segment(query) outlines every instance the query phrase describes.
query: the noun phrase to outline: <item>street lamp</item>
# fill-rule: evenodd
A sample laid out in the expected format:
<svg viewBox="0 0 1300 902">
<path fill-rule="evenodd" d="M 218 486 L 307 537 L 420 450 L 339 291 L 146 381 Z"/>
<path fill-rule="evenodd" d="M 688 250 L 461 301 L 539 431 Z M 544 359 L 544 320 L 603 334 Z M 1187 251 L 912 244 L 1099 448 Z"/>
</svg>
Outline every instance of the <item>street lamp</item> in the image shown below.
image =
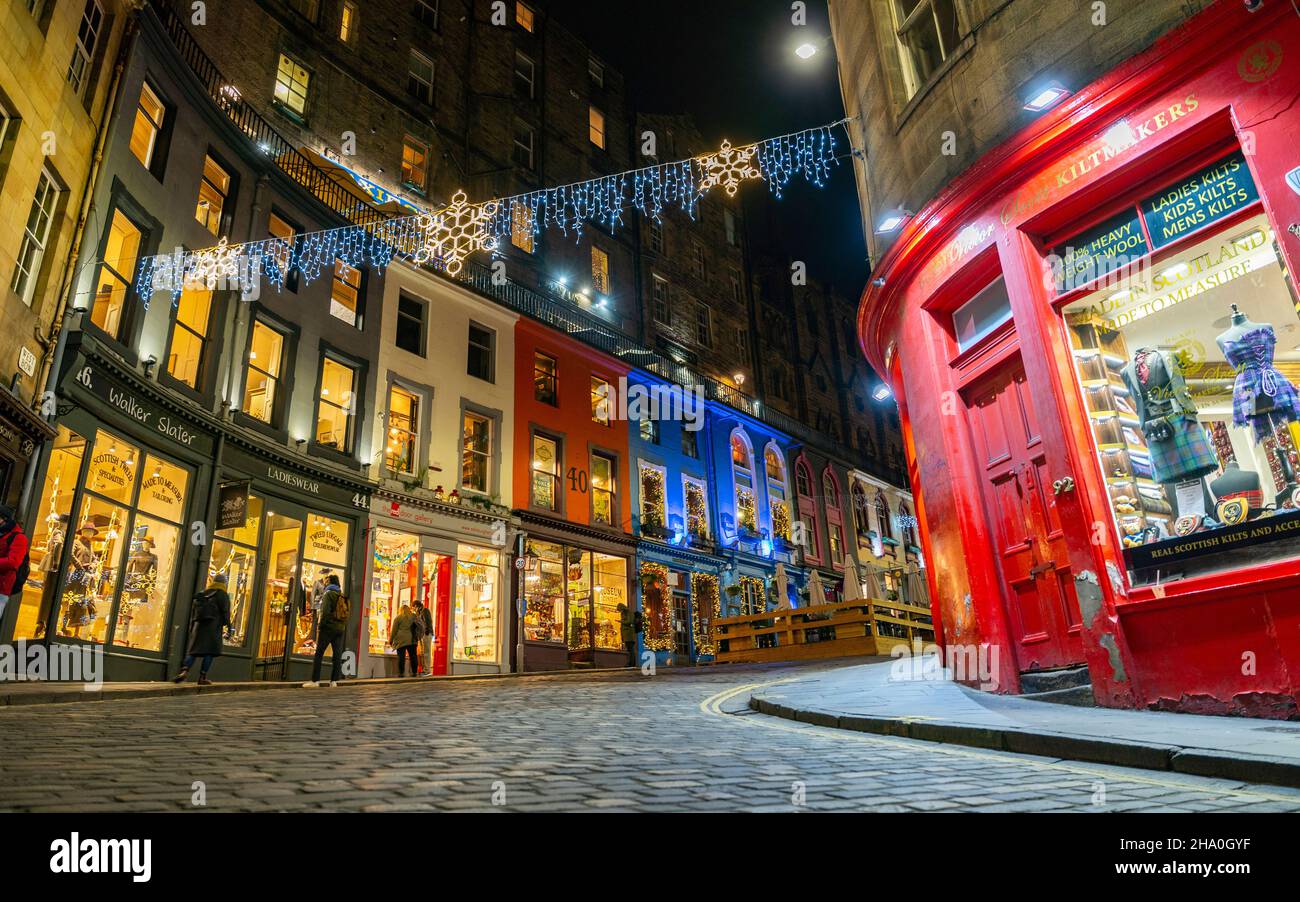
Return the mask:
<svg viewBox="0 0 1300 902">
<path fill-rule="evenodd" d="M 810 41 L 806 41 L 793 48 L 793 53 L 801 60 L 809 60 L 825 48 L 831 43 L 831 37 L 829 34 L 821 38 Z"/>
<path fill-rule="evenodd" d="M 884 214 L 877 225 L 876 230 L 876 234 L 884 234 L 891 233 L 898 230 L 906 221 L 914 215 L 911 211 L 901 208 L 888 211 Z"/>
</svg>

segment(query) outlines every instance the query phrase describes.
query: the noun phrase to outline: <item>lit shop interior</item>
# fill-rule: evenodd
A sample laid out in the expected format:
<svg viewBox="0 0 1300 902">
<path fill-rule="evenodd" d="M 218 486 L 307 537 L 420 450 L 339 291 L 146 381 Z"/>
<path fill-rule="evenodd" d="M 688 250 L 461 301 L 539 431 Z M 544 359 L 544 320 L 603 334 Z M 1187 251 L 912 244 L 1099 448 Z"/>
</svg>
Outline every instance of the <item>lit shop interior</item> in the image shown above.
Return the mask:
<svg viewBox="0 0 1300 902">
<path fill-rule="evenodd" d="M 30 544 L 30 574 L 23 591 L 14 638 L 42 637 L 53 613 L 53 635 L 151 653 L 162 653 L 179 558 L 191 472 L 105 430 L 97 431 L 92 443 L 63 425 L 55 439 L 35 523 L 28 524 Z M 60 560 L 67 562 L 60 581 Z"/>
<path fill-rule="evenodd" d="M 1283 266 L 1268 219 L 1262 213 L 1200 239 L 1119 282 L 1064 307 L 1077 374 L 1111 508 L 1134 586 L 1148 585 L 1295 555 L 1294 528 L 1300 528 L 1297 447 L 1300 443 L 1300 318 L 1292 279 Z"/>
<path fill-rule="evenodd" d="M 621 620 L 617 605 L 627 603 L 627 558 L 553 543 L 536 541 L 529 544 L 527 559 L 531 565 L 524 575 L 526 604 L 524 619 L 524 634 L 527 641 L 567 646 L 572 660 L 588 659 L 593 650 L 619 651 L 623 648 L 620 636 Z"/>
<path fill-rule="evenodd" d="M 314 512 L 293 509 L 288 503 L 249 494 L 246 521 L 242 527 L 216 531 L 208 573 L 224 573 L 231 602 L 232 632 L 225 644 L 232 648 L 244 648 L 250 626 L 252 612 L 260 593 L 263 612 L 258 629 L 257 658 L 278 660 L 284 655 L 286 638 L 292 628 L 292 655 L 314 656 L 319 601 L 330 576 L 336 576 L 345 593 L 348 589 L 348 571 L 346 567 L 350 535 L 350 523 Z M 265 572 L 259 575 L 257 563 L 261 541 L 266 541 Z"/>
<path fill-rule="evenodd" d="M 448 635 L 450 630 L 450 654 L 453 662 L 496 665 L 500 663 L 499 629 L 501 593 L 500 552 L 459 544 L 456 556 L 423 548 L 420 536 L 380 527 L 375 534 L 367 632 L 368 651 L 373 655 L 396 655 L 389 642 L 392 626 L 403 606 L 412 607 L 417 600 L 429 609 L 434 628 L 435 643 L 431 673 L 447 673 Z"/>
</svg>

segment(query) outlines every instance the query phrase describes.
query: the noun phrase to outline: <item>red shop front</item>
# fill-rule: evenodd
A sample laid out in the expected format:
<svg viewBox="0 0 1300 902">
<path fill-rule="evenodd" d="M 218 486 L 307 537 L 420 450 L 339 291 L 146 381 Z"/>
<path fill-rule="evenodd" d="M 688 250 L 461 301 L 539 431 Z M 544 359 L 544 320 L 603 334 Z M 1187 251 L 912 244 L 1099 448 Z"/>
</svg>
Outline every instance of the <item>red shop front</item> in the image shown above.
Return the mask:
<svg viewBox="0 0 1300 902">
<path fill-rule="evenodd" d="M 940 640 L 949 650 L 997 647 L 1000 690 L 1018 692 L 1021 674 L 1087 663 L 1099 704 L 1281 718 L 1300 718 L 1300 390 L 1300 295 L 1292 277 L 1300 250 L 1300 20 L 1285 3 L 1251 16 L 1238 4 L 1216 4 L 993 150 L 915 216 L 877 267 L 859 310 L 860 341 L 873 364 L 890 379 L 898 396 Z"/>
</svg>

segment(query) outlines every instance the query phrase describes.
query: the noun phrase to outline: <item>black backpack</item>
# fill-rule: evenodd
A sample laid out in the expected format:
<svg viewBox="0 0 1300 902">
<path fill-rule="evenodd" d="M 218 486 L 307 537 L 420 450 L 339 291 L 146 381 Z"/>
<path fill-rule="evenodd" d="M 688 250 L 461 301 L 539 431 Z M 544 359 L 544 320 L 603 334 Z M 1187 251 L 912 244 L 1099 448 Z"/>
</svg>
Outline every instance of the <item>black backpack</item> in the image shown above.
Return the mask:
<svg viewBox="0 0 1300 902">
<path fill-rule="evenodd" d="M 15 571 L 15 580 L 9 594 L 12 596 L 20 594 L 28 578 L 30 570 L 30 548 Z M 15 537 L 20 532 L 16 524 L 8 535 L 9 540 L 5 548 L 4 556 L 7 557 Z"/>
<path fill-rule="evenodd" d="M 220 620 L 221 615 L 220 608 L 215 590 L 206 590 L 198 594 L 194 599 L 195 620 L 199 622 L 207 622 Z"/>
<path fill-rule="evenodd" d="M 633 626 L 634 632 L 639 633 L 644 632 L 644 616 L 642 611 L 638 610 L 633 613 Z"/>
</svg>

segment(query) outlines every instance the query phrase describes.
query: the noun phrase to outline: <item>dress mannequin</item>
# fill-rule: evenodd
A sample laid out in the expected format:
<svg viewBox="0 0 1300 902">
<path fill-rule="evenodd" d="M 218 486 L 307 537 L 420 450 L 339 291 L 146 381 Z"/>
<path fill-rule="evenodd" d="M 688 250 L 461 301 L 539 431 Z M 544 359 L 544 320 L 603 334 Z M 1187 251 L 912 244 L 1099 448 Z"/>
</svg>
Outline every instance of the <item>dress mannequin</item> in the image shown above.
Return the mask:
<svg viewBox="0 0 1300 902">
<path fill-rule="evenodd" d="M 1253 322 L 1233 304 L 1230 328 L 1215 339 L 1226 359 L 1237 372 L 1234 388 L 1234 425 L 1241 427 L 1252 426 L 1257 443 L 1275 433 L 1277 429 L 1291 422 L 1300 421 L 1300 393 L 1273 364 L 1276 336 L 1272 325 Z M 1279 498 L 1290 495 L 1297 477 L 1285 456 L 1280 454 L 1279 460 L 1285 485 L 1279 486 Z"/>
</svg>

